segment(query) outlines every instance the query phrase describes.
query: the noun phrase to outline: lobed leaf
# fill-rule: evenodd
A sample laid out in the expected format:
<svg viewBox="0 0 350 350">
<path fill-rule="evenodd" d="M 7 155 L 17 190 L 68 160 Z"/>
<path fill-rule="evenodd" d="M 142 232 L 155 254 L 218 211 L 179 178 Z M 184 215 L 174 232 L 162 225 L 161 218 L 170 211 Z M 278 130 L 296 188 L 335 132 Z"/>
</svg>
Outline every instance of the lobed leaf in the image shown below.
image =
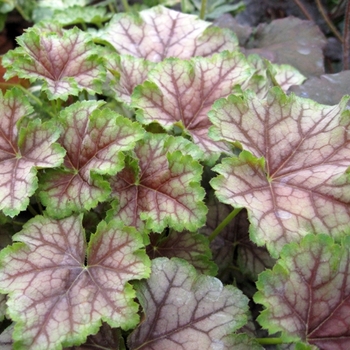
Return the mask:
<svg viewBox="0 0 350 350">
<path fill-rule="evenodd" d="M 38 80 L 43 82 L 42 91 L 46 91 L 49 100 L 58 99 L 66 100 L 69 95 L 76 95 L 83 90 L 93 94 L 101 92 L 101 84 L 104 79 L 105 74 L 99 56 L 99 51 L 87 34 L 76 27 L 72 29 L 55 32 L 35 26 L 29 29 L 21 36 L 17 40 L 20 46 L 4 55 L 2 63 L 7 70 L 5 77 L 6 79 L 17 75 L 21 78 L 27 78 L 33 81 Z"/>
<path fill-rule="evenodd" d="M 140 109 L 137 113 L 138 120 L 142 123 L 148 124 L 156 121 L 168 130 L 176 126 L 181 128 L 192 137 L 194 143 L 200 146 L 206 153 L 206 159 L 213 158 L 215 153 L 228 152 L 229 148 L 224 143 L 212 141 L 207 134 L 211 123 L 208 118 L 207 114 L 215 100 L 221 97 L 225 97 L 231 93 L 234 85 L 242 83 L 249 79 L 253 72 L 242 54 L 235 52 L 224 52 L 208 58 L 197 57 L 187 61 L 176 59 L 169 59 L 159 64 L 149 73 L 147 81 L 136 88 L 132 97 L 132 106 Z"/>
<path fill-rule="evenodd" d="M 37 188 L 37 178 L 36 176 L 37 168 L 45 168 L 56 167 L 62 163 L 64 155 L 64 151 L 59 145 L 54 143 L 59 138 L 59 131 L 52 122 L 43 123 L 38 119 L 28 121 L 27 125 L 21 126 L 21 121 L 24 116 L 32 112 L 32 109 L 25 97 L 20 91 L 14 89 L 7 92 L 4 97 L 0 92 L 0 190 L 0 209 L 6 215 L 13 217 L 26 208 L 29 202 L 29 197 L 34 193 Z"/>
<path fill-rule="evenodd" d="M 202 21 L 195 16 L 175 11 L 162 6 L 157 6 L 150 9 L 140 11 L 137 15 L 133 14 L 119 14 L 114 16 L 100 36 L 114 47 L 119 54 L 133 56 L 146 59 L 153 62 L 157 62 L 161 61 L 167 57 L 178 57 L 182 59 L 186 59 L 196 56 L 209 56 L 217 52 L 236 49 L 238 45 L 237 39 L 233 32 L 215 27 L 209 28 L 210 22 Z"/>
<path fill-rule="evenodd" d="M 8 314 L 16 323 L 13 335 L 15 349 L 49 350 L 62 348 L 62 344 L 66 346 L 80 344 L 86 340 L 87 335 L 97 333 L 103 319 L 113 327 L 128 329 L 135 327 L 139 320 L 137 313 L 138 307 L 134 301 L 135 293 L 127 281 L 149 277 L 149 261 L 144 251 L 140 250 L 143 246 L 143 237 L 132 228 L 121 228 L 114 222 L 101 222 L 98 226 L 96 233 L 92 235 L 86 252 L 86 238 L 81 224 L 82 216 L 78 217 L 74 216 L 59 220 L 37 216 L 25 224 L 22 231 L 13 237 L 15 241 L 21 242 L 1 251 L 0 256 L 1 262 L 0 275 L 1 293 L 9 293 Z"/>
<path fill-rule="evenodd" d="M 244 206 L 248 209 L 251 226 L 251 239 L 259 245 L 267 244 L 271 254 L 276 257 L 284 244 L 299 239 L 310 230 L 326 232 L 335 237 L 340 236 L 350 220 L 350 187 L 348 169 L 350 162 L 349 112 L 344 111 L 347 100 L 343 100 L 341 104 L 332 107 L 320 105 L 313 101 L 284 95 L 280 89 L 273 88 L 266 100 L 260 100 L 250 93 L 245 93 L 243 98 L 231 96 L 226 100 L 222 99 L 216 102 L 209 116 L 215 127 L 210 131 L 213 139 L 231 141 L 234 145 L 246 149 L 239 156 L 223 160 L 222 164 L 213 168 L 221 175 L 211 181 L 219 200 L 239 208 Z"/>
<path fill-rule="evenodd" d="M 118 198 L 113 204 L 114 209 L 108 211 L 108 218 L 118 218 L 123 224 L 141 229 L 145 227 L 156 232 L 162 232 L 168 225 L 178 231 L 187 230 L 194 231 L 205 223 L 206 208 L 202 200 L 204 196 L 204 190 L 200 186 L 202 168 L 198 162 L 192 159 L 192 155 L 199 158 L 201 154 L 192 143 L 180 137 L 176 138 L 161 134 L 147 134 L 142 140 L 138 142 L 134 150 L 136 159 L 129 162 L 124 169 L 110 180 L 112 190 L 111 197 Z"/>
<path fill-rule="evenodd" d="M 102 103 L 93 101 L 82 101 L 74 104 L 64 109 L 58 117 L 64 129 L 59 143 L 67 150 L 63 169 L 55 169 L 47 172 L 42 178 L 42 184 L 40 188 L 40 197 L 50 216 L 58 218 L 66 216 L 77 211 L 88 210 L 96 206 L 98 202 L 106 200 L 111 191 L 107 181 L 102 178 L 103 174 L 114 175 L 124 167 L 124 157 L 122 152 L 133 148 L 136 141 L 143 137 L 144 130 L 138 125 L 108 109 L 100 109 Z"/>
<path fill-rule="evenodd" d="M 255 301 L 264 305 L 265 309 L 258 318 L 259 323 L 271 333 L 282 331 L 285 341 L 303 341 L 325 350 L 344 350 L 350 347 L 350 322 L 348 314 L 350 302 L 350 268 L 350 240 L 348 236 L 343 240 L 341 245 L 334 243 L 331 237 L 322 234 L 305 236 L 299 243 L 292 243 L 285 246 L 281 253 L 281 257 L 273 269 L 262 273 L 257 284 L 259 290 L 254 297 Z"/>
<path fill-rule="evenodd" d="M 248 299 L 238 289 L 232 286 L 223 286 L 219 279 L 212 277 L 198 274 L 193 267 L 183 260 L 175 258 L 169 260 L 165 258 L 158 258 L 152 261 L 152 273 L 148 280 L 136 284 L 137 296 L 145 312 L 145 319 L 133 332 L 128 339 L 129 346 L 134 350 L 149 349 L 159 350 L 164 349 L 212 349 L 217 348 L 230 350 L 230 342 L 225 338 L 247 322 Z"/>
</svg>

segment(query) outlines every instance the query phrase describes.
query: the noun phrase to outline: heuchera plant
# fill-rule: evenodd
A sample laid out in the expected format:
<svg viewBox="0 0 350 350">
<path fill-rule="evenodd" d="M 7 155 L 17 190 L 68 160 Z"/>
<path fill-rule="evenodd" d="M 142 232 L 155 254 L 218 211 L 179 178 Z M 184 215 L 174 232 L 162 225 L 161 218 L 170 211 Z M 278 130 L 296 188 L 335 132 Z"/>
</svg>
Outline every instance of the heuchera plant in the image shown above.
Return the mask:
<svg viewBox="0 0 350 350">
<path fill-rule="evenodd" d="M 274 64 L 255 54 L 246 56 L 240 51 L 235 33 L 214 26 L 196 17 L 159 6 L 132 15 L 122 13 L 111 17 L 101 9 L 76 6 L 54 14 L 52 22 L 39 22 L 18 38 L 18 47 L 4 56 L 2 63 L 7 68 L 6 79 L 15 76 L 29 80 L 30 89 L 13 88 L 0 96 L 0 197 L 2 248 L 0 255 L 0 316 L 11 321 L 0 337 L 1 349 L 51 350 L 56 349 L 263 349 L 262 344 L 287 344 L 299 349 L 350 349 L 350 242 L 349 237 L 350 205 L 350 117 L 345 96 L 338 105 L 328 106 L 286 92 L 291 85 L 301 84 L 306 78 L 291 66 Z M 101 29 L 91 30 L 65 26 L 82 23 L 82 18 Z M 12 236 L 13 243 L 8 245 L 5 238 Z"/>
</svg>

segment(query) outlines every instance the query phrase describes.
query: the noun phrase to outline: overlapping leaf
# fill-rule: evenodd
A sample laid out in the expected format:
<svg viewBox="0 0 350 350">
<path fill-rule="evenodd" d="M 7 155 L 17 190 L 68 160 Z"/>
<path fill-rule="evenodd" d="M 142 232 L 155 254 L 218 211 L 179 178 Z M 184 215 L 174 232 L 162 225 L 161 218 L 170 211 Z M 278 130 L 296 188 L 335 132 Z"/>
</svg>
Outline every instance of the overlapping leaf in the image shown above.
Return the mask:
<svg viewBox="0 0 350 350">
<path fill-rule="evenodd" d="M 119 54 L 126 54 L 156 62 L 160 61 L 167 57 L 178 57 L 184 59 L 196 56 L 208 56 L 214 53 L 226 50 L 235 50 L 238 46 L 238 42 L 234 33 L 228 30 L 213 27 L 209 28 L 210 22 L 199 20 L 197 16 L 185 14 L 161 6 L 157 6 L 150 9 L 140 11 L 138 15 L 122 14 L 114 16 L 107 27 L 100 36 L 108 42 L 116 49 Z"/>
<path fill-rule="evenodd" d="M 33 110 L 20 91 L 16 90 L 10 90 L 4 97 L 0 91 L 0 204 L 0 208 L 5 214 L 13 217 L 26 208 L 29 202 L 29 197 L 34 193 L 37 188 L 37 178 L 36 176 L 37 168 L 45 168 L 56 167 L 62 163 L 64 155 L 64 151 L 59 145 L 54 143 L 59 138 L 59 130 L 55 127 L 53 123 L 42 123 L 38 119 L 29 121 L 26 125 L 21 126 L 21 119 Z"/>
<path fill-rule="evenodd" d="M 217 272 L 217 266 L 212 260 L 212 254 L 209 245 L 209 241 L 204 235 L 197 233 L 187 231 L 179 232 L 172 230 L 168 236 L 151 233 L 150 238 L 150 244 L 146 247 L 146 251 L 150 258 L 154 259 L 158 257 L 162 257 L 173 258 L 171 257 L 181 258 L 187 261 L 195 267 L 198 272 L 208 275 L 216 276 Z"/>
<path fill-rule="evenodd" d="M 291 66 L 284 64 L 280 65 L 271 63 L 265 59 L 257 55 L 249 55 L 247 59 L 250 64 L 256 69 L 254 76 L 249 80 L 242 84 L 242 89 L 249 89 L 253 91 L 261 98 L 266 97 L 270 88 L 274 86 L 280 86 L 286 93 L 292 85 L 300 85 L 306 79 L 298 70 Z"/>
<path fill-rule="evenodd" d="M 141 228 L 145 227 L 156 232 L 162 232 L 168 225 L 178 231 L 185 229 L 194 231 L 205 223 L 206 208 L 202 201 L 204 196 L 204 191 L 200 186 L 202 167 L 192 157 L 201 157 L 201 152 L 190 142 L 180 137 L 176 138 L 161 134 L 147 134 L 136 146 L 134 151 L 136 160 L 130 160 L 123 170 L 110 180 L 112 191 L 111 197 L 116 197 L 117 201 L 113 203 L 114 209 L 108 212 L 108 217 L 116 217 L 125 224 Z"/>
<path fill-rule="evenodd" d="M 37 216 L 26 224 L 21 232 L 14 236 L 14 240 L 19 242 L 1 252 L 0 289 L 2 293 L 9 293 L 8 308 L 9 315 L 16 323 L 13 335 L 16 349 L 48 350 L 60 349 L 63 342 L 65 346 L 80 344 L 86 340 L 87 335 L 97 333 L 102 319 L 112 326 L 127 329 L 135 327 L 139 320 L 137 313 L 139 307 L 133 300 L 136 294 L 127 281 L 149 277 L 150 265 L 145 252 L 141 250 L 143 246 L 143 237 L 132 228 L 120 229 L 113 221 L 108 224 L 103 222 L 99 224 L 96 234 L 92 235 L 86 253 L 86 243 L 85 234 L 81 224 L 81 217 L 70 217 L 59 221 Z"/>
<path fill-rule="evenodd" d="M 94 207 L 97 203 L 106 199 L 110 192 L 110 188 L 107 181 L 102 178 L 102 174 L 114 175 L 123 168 L 123 151 L 132 149 L 136 141 L 142 138 L 144 132 L 140 125 L 120 116 L 108 109 L 100 109 L 102 103 L 91 101 L 83 101 L 65 108 L 60 114 L 59 119 L 63 127 L 63 131 L 60 142 L 67 151 L 63 169 L 56 169 L 48 172 L 43 176 L 40 196 L 43 203 L 47 206 L 47 210 L 50 215 L 56 217 L 68 216 L 73 211 L 80 211 Z"/>
<path fill-rule="evenodd" d="M 317 346 L 321 349 L 328 350 L 344 350 L 350 348 L 350 321 L 349 317 L 350 297 L 350 241 L 349 237 L 343 240 L 342 245 L 335 244 L 329 236 L 319 234 L 305 236 L 299 244 L 293 243 L 286 245 L 281 253 L 281 258 L 273 269 L 262 273 L 257 284 L 259 291 L 254 297 L 255 301 L 264 305 L 266 309 L 261 314 L 258 319 L 259 323 L 272 334 L 279 331 L 283 331 L 283 336 L 286 340 L 295 341 L 301 340 Z"/>
<path fill-rule="evenodd" d="M 231 93 L 234 85 L 242 83 L 249 79 L 253 72 L 243 55 L 237 52 L 224 52 L 208 58 L 194 58 L 188 61 L 184 61 L 177 59 L 169 59 L 159 64 L 149 74 L 147 81 L 142 85 L 136 88 L 132 98 L 133 106 L 141 109 L 137 116 L 140 121 L 147 124 L 156 121 L 168 130 L 175 125 L 180 127 L 192 136 L 193 141 L 206 151 L 207 159 L 216 152 L 228 151 L 228 147 L 224 143 L 214 142 L 207 135 L 211 123 L 208 118 L 207 114 L 215 100 L 221 97 L 225 97 Z"/>
<path fill-rule="evenodd" d="M 168 349 L 181 349 L 185 350 L 202 349 L 212 349 L 219 348 L 225 350 L 231 349 L 232 341 L 226 337 L 232 333 L 247 322 L 247 298 L 236 288 L 232 286 L 223 286 L 219 280 L 213 277 L 198 274 L 192 266 L 183 260 L 174 258 L 170 260 L 163 258 L 158 258 L 152 261 L 152 272 L 149 279 L 136 285 L 137 296 L 145 313 L 145 319 L 128 338 L 129 347 L 134 350 L 149 349 L 159 350 Z"/>
<path fill-rule="evenodd" d="M 106 55 L 106 66 L 109 74 L 107 76 L 109 80 L 105 89 L 107 95 L 111 95 L 115 98 L 124 102 L 130 105 L 132 92 L 136 86 L 143 83 L 146 79 L 149 72 L 155 65 L 154 63 L 146 60 L 128 55 L 121 56 L 113 53 Z"/>
<path fill-rule="evenodd" d="M 59 99 L 66 100 L 69 95 L 78 95 L 79 91 L 85 90 L 93 94 L 97 92 L 101 92 L 101 83 L 104 78 L 104 72 L 97 47 L 92 43 L 88 35 L 76 27 L 70 30 L 66 30 L 59 32 L 52 32 L 45 30 L 41 30 L 38 25 L 29 29 L 22 36 L 18 37 L 18 42 L 20 46 L 14 50 L 7 53 L 3 59 L 3 65 L 8 69 L 4 78 L 9 78 L 17 75 L 22 78 L 28 78 L 33 81 L 38 80 L 43 82 L 42 90 L 46 92 L 49 99 Z"/>
<path fill-rule="evenodd" d="M 273 88 L 266 100 L 260 100 L 250 93 L 246 93 L 243 98 L 231 96 L 226 100 L 222 99 L 216 102 L 209 117 L 216 126 L 210 132 L 214 139 L 223 139 L 245 149 L 238 157 L 224 159 L 221 165 L 213 168 L 222 175 L 211 181 L 219 199 L 225 203 L 248 209 L 251 226 L 251 238 L 259 245 L 266 244 L 275 257 L 285 243 L 300 239 L 310 229 L 326 232 L 333 236 L 339 236 L 344 228 L 348 225 L 350 217 L 350 183 L 347 171 L 350 163 L 349 111 L 345 111 L 346 99 L 339 105 L 331 107 L 318 104 L 311 100 L 302 99 L 295 96 L 285 96 L 279 88 Z"/>
</svg>

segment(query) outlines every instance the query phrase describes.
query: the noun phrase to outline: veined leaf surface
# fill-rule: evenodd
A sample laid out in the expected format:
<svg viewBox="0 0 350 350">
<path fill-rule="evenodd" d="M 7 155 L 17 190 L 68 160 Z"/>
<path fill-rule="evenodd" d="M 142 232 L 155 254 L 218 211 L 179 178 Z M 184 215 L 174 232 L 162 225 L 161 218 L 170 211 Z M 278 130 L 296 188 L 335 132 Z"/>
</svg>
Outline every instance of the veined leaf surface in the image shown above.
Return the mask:
<svg viewBox="0 0 350 350">
<path fill-rule="evenodd" d="M 207 114 L 216 99 L 228 96 L 232 91 L 234 85 L 243 83 L 250 78 L 253 72 L 243 55 L 237 52 L 224 52 L 208 58 L 197 57 L 187 61 L 176 59 L 169 59 L 157 65 L 150 73 L 146 82 L 136 88 L 132 97 L 132 106 L 140 109 L 137 115 L 138 120 L 142 123 L 148 124 L 152 122 L 158 122 L 167 130 L 172 129 L 174 125 L 178 126 L 191 136 L 195 144 L 199 145 L 206 153 L 206 158 L 213 154 L 228 150 L 227 146 L 220 142 L 214 142 L 208 136 L 208 130 L 211 125 Z"/>
<path fill-rule="evenodd" d="M 349 237 L 343 240 L 341 245 L 335 244 L 330 236 L 319 234 L 305 236 L 299 244 L 295 243 L 288 244 L 283 248 L 280 259 L 272 270 L 268 270 L 260 274 L 257 284 L 259 291 L 254 297 L 255 301 L 264 305 L 265 309 L 258 318 L 259 323 L 272 334 L 282 331 L 284 339 L 292 341 L 303 341 L 315 345 L 324 350 L 345 350 L 350 348 L 350 321 L 349 317 L 350 299 L 350 241 Z"/>
<path fill-rule="evenodd" d="M 109 53 L 106 57 L 106 66 L 108 71 L 107 76 L 108 80 L 107 83 L 106 94 L 111 95 L 115 98 L 129 104 L 131 103 L 131 96 L 136 86 L 142 84 L 146 79 L 149 72 L 155 65 L 154 63 L 141 58 L 134 57 L 129 55 L 118 55 L 114 53 Z"/>
<path fill-rule="evenodd" d="M 207 350 L 218 348 L 225 350 L 232 349 L 232 339 L 225 338 L 247 322 L 248 299 L 236 288 L 232 286 L 223 286 L 220 280 L 213 277 L 198 274 L 193 267 L 184 260 L 175 258 L 169 260 L 165 258 L 158 258 L 152 261 L 152 272 L 149 279 L 136 285 L 137 296 L 144 310 L 146 318 L 129 337 L 128 342 L 132 350 L 151 349 L 155 350 L 174 349 L 190 350 L 197 349 L 203 349 Z"/>
<path fill-rule="evenodd" d="M 31 120 L 21 127 L 21 119 L 26 115 L 32 112 L 32 108 L 19 90 L 11 90 L 3 96 L 0 91 L 0 209 L 7 215 L 13 217 L 26 208 L 29 203 L 29 197 L 34 193 L 37 188 L 37 168 L 45 168 L 56 167 L 62 163 L 64 155 L 64 151 L 58 144 L 54 143 L 59 138 L 59 129 L 51 122 L 42 123 L 39 119 Z"/>
<path fill-rule="evenodd" d="M 211 136 L 216 140 L 230 141 L 244 150 L 238 157 L 224 159 L 222 163 L 214 168 L 221 175 L 211 181 L 219 200 L 237 207 L 246 207 L 249 213 L 251 238 L 259 245 L 267 244 L 271 254 L 276 257 L 285 243 L 297 240 L 311 230 L 328 233 L 333 236 L 340 236 L 349 223 L 350 217 L 350 185 L 348 169 L 350 162 L 350 154 L 349 111 L 345 111 L 346 99 L 340 104 L 332 107 L 319 104 L 311 100 L 302 99 L 292 95 L 288 97 L 279 88 L 273 88 L 265 101 L 259 99 L 247 92 L 243 98 L 233 96 L 217 101 L 209 115 L 211 120 L 215 125 L 211 131 Z"/>
<path fill-rule="evenodd" d="M 114 209 L 108 212 L 108 218 L 116 217 L 126 225 L 141 228 L 145 227 L 156 232 L 162 232 L 168 225 L 178 231 L 185 229 L 193 231 L 205 224 L 206 207 L 203 202 L 204 190 L 200 185 L 202 166 L 190 156 L 198 158 L 202 154 L 195 145 L 181 137 L 177 138 L 162 134 L 148 134 L 134 147 L 135 159 L 130 160 L 123 170 L 110 180 L 112 191 L 111 196 L 117 199 L 113 204 Z"/>
<path fill-rule="evenodd" d="M 13 336 L 16 349 L 47 350 L 62 349 L 61 343 L 66 346 L 83 343 L 88 335 L 97 333 L 102 319 L 112 326 L 127 329 L 135 327 L 140 319 L 137 314 L 138 306 L 133 300 L 136 294 L 127 281 L 149 277 L 150 263 L 144 251 L 143 237 L 132 228 L 121 229 L 112 221 L 108 223 L 100 222 L 96 233 L 91 236 L 87 250 L 85 234 L 81 224 L 82 216 L 78 217 L 74 216 L 59 220 L 37 216 L 24 225 L 23 230 L 12 238 L 19 242 L 1 251 L 0 286 L 1 293 L 9 293 L 8 314 L 16 323 Z"/>
<path fill-rule="evenodd" d="M 4 56 L 2 62 L 7 71 L 4 78 L 9 78 L 17 75 L 22 78 L 27 78 L 33 81 L 37 79 L 44 82 L 42 90 L 46 92 L 49 99 L 59 99 L 66 100 L 69 95 L 78 95 L 79 91 L 85 90 L 93 94 L 97 92 L 101 92 L 101 84 L 105 75 L 97 47 L 91 41 L 88 35 L 76 27 L 72 29 L 59 32 L 53 32 L 46 29 L 42 29 L 39 26 L 28 29 L 22 36 L 18 37 L 18 42 L 20 46 L 14 50 L 9 52 Z"/>
<path fill-rule="evenodd" d="M 102 102 L 90 101 L 83 101 L 74 104 L 64 109 L 59 116 L 63 129 L 62 135 L 59 140 L 61 145 L 67 150 L 63 169 L 55 169 L 47 172 L 42 178 L 42 182 L 40 196 L 43 203 L 47 208 L 48 214 L 56 218 L 68 215 L 75 211 L 89 210 L 105 199 L 110 193 L 110 188 L 107 181 L 102 178 L 102 174 L 114 175 L 124 167 L 124 156 L 122 152 L 133 148 L 136 141 L 143 137 L 144 131 L 138 123 L 133 123 L 128 119 L 123 117 L 108 109 L 101 109 Z"/>
<path fill-rule="evenodd" d="M 235 50 L 238 46 L 238 40 L 232 31 L 214 27 L 208 28 L 212 23 L 201 20 L 196 16 L 182 13 L 161 6 L 157 6 L 150 9 L 140 11 L 138 15 L 122 14 L 115 15 L 110 22 L 108 27 L 102 32 L 101 37 L 107 41 L 116 49 L 119 54 L 126 54 L 156 62 L 162 61 L 165 57 L 177 57 L 183 59 L 187 59 L 196 56 L 209 56 L 217 52 L 228 50 Z"/>
</svg>

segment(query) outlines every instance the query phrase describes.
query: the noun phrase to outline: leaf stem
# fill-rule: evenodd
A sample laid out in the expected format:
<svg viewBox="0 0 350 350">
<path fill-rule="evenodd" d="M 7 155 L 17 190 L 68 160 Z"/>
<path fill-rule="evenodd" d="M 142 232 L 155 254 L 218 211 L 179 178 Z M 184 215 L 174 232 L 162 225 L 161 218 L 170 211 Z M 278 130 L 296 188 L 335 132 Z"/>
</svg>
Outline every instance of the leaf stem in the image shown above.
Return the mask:
<svg viewBox="0 0 350 350">
<path fill-rule="evenodd" d="M 113 4 L 112 3 L 108 3 L 108 5 L 109 11 L 113 13 L 113 14 L 117 13 L 116 9 L 115 9 Z"/>
<path fill-rule="evenodd" d="M 60 112 L 61 108 L 61 100 L 59 99 L 55 100 L 53 100 L 51 101 L 52 107 L 53 108 L 55 113 L 53 114 L 56 115 Z"/>
<path fill-rule="evenodd" d="M 281 338 L 256 338 L 255 340 L 261 345 L 272 345 L 283 344 L 286 342 Z"/>
<path fill-rule="evenodd" d="M 12 223 L 15 225 L 19 226 L 23 226 L 24 224 L 25 223 L 20 221 L 14 220 L 12 220 Z"/>
<path fill-rule="evenodd" d="M 341 35 L 328 16 L 326 12 L 321 3 L 321 0 L 316 0 L 317 7 L 322 16 L 333 33 L 338 39 L 341 43 L 343 43 L 343 39 Z"/>
<path fill-rule="evenodd" d="M 348 0 L 346 5 L 345 16 L 344 26 L 343 41 L 343 70 L 348 70 L 349 68 L 350 38 L 350 0 Z"/>
<path fill-rule="evenodd" d="M 40 214 L 42 215 L 44 211 L 40 201 L 38 200 L 38 196 L 36 196 L 36 200 Z"/>
<path fill-rule="evenodd" d="M 21 6 L 16 2 L 16 3 L 15 7 L 18 12 L 22 17 L 24 20 L 29 21 L 30 21 L 30 19 L 24 12 Z"/>
<path fill-rule="evenodd" d="M 181 11 L 182 13 L 186 13 L 186 5 L 185 0 L 181 0 Z"/>
<path fill-rule="evenodd" d="M 236 217 L 238 213 L 243 209 L 241 208 L 235 208 L 217 227 L 210 235 L 208 238 L 211 243 L 218 235 L 232 220 L 232 219 Z"/>
<path fill-rule="evenodd" d="M 28 207 L 29 212 L 34 216 L 40 215 L 36 212 L 36 211 L 32 206 L 32 205 L 29 204 Z"/>
<path fill-rule="evenodd" d="M 130 12 L 130 8 L 127 0 L 122 0 L 122 2 L 125 12 Z"/>
<path fill-rule="evenodd" d="M 2 86 L 6 88 L 11 87 L 15 87 L 20 89 L 29 97 L 33 100 L 41 107 L 43 107 L 43 104 L 39 98 L 38 98 L 27 89 L 21 85 L 12 83 L 0 82 L 0 87 Z M 47 113 L 52 117 L 56 116 L 50 111 L 46 110 Z"/>
<path fill-rule="evenodd" d="M 207 0 L 201 0 L 201 3 L 200 16 L 199 15 L 200 19 L 204 20 L 205 18 L 206 12 Z"/>
</svg>

